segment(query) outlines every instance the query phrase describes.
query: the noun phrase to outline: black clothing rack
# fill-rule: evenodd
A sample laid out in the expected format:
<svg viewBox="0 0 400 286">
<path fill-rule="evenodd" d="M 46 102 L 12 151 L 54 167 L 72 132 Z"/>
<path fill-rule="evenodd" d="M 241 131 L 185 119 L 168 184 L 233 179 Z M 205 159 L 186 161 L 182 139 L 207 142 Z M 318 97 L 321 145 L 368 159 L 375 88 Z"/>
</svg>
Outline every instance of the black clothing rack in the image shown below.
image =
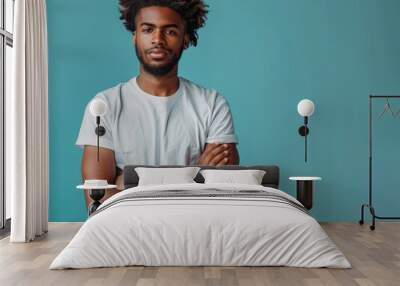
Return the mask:
<svg viewBox="0 0 400 286">
<path fill-rule="evenodd" d="M 369 208 L 372 219 L 372 224 L 370 227 L 371 231 L 375 229 L 375 219 L 386 220 L 400 220 L 400 217 L 385 217 L 376 215 L 375 207 L 373 207 L 372 192 L 372 130 L 373 132 L 372 123 L 372 108 L 374 99 L 387 99 L 387 100 L 391 98 L 400 99 L 400 95 L 370 95 L 369 98 L 369 197 L 368 204 L 366 203 L 362 204 L 361 209 L 361 218 L 358 224 L 364 224 L 364 209 L 365 207 Z M 385 108 L 386 110 L 386 105 Z"/>
</svg>

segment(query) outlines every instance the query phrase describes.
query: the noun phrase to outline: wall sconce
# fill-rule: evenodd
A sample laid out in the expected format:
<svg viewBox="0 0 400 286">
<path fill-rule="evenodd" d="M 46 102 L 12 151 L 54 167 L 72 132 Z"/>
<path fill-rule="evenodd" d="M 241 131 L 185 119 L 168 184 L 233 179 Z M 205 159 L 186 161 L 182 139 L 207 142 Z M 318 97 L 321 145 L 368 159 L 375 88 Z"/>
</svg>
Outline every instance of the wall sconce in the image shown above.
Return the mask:
<svg viewBox="0 0 400 286">
<path fill-rule="evenodd" d="M 298 104 L 297 109 L 299 114 L 304 117 L 304 125 L 300 126 L 298 130 L 299 134 L 305 138 L 305 162 L 307 162 L 307 136 L 310 132 L 308 126 L 308 117 L 310 117 L 313 113 L 315 108 L 314 104 L 311 100 L 307 99 L 302 99 Z"/>
</svg>

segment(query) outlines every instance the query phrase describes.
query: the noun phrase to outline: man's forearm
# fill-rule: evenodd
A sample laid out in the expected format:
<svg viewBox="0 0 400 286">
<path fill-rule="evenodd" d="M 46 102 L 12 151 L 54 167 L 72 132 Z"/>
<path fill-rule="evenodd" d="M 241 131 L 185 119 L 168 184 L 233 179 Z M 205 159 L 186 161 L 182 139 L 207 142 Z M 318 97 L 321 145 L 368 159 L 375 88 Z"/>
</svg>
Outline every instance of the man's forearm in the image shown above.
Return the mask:
<svg viewBox="0 0 400 286">
<path fill-rule="evenodd" d="M 229 146 L 229 157 L 227 165 L 238 165 L 240 164 L 240 160 L 239 153 L 236 147 L 236 144 L 232 143 L 227 144 L 233 146 Z"/>
<path fill-rule="evenodd" d="M 239 154 L 236 148 L 235 149 L 234 154 L 232 154 L 232 157 L 228 159 L 228 164 L 235 165 L 240 165 L 240 159 Z"/>
</svg>

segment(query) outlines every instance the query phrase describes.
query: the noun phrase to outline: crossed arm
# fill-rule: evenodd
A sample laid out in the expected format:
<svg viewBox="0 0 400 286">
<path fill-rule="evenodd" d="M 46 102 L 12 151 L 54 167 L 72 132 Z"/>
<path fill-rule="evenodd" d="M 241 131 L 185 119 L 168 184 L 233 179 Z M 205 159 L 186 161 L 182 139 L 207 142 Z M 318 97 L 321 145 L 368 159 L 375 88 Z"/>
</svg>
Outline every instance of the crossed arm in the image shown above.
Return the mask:
<svg viewBox="0 0 400 286">
<path fill-rule="evenodd" d="M 210 165 L 214 166 L 221 165 L 239 165 L 240 158 L 235 143 L 226 143 L 224 144 L 212 143 L 207 145 L 206 143 L 205 148 L 198 161 L 198 165 Z"/>
<path fill-rule="evenodd" d="M 85 145 L 81 165 L 81 172 L 83 180 L 96 178 L 97 179 L 106 179 L 109 183 L 113 183 L 117 185 L 117 189 L 106 190 L 106 193 L 101 202 L 123 189 L 123 174 L 117 176 L 117 170 L 114 151 L 106 148 L 100 148 L 100 154 L 101 160 L 97 163 L 97 147 L 88 145 Z M 199 165 L 209 165 L 213 166 L 228 165 L 238 165 L 240 160 L 238 151 L 235 143 L 226 143 L 224 144 L 210 143 L 205 145 L 205 147 L 197 163 Z M 87 191 L 85 191 L 85 196 L 86 206 L 88 207 L 91 201 L 91 200 Z"/>
</svg>

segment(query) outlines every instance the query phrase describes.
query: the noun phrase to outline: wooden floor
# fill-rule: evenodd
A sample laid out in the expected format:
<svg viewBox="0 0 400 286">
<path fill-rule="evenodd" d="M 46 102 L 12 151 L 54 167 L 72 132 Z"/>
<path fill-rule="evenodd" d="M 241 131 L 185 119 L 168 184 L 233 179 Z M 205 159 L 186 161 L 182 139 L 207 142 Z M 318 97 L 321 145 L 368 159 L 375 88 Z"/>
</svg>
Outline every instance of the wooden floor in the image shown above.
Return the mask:
<svg viewBox="0 0 400 286">
<path fill-rule="evenodd" d="M 81 285 L 138 285 L 142 286 L 159 285 L 175 286 L 184 285 L 253 285 L 257 286 L 266 285 L 381 285 L 385 286 L 400 285 L 400 223 L 379 223 L 375 231 L 370 231 L 367 225 L 361 226 L 355 223 L 336 223 L 322 224 L 324 228 L 332 239 L 344 253 L 352 264 L 353 268 L 348 270 L 334 269 L 314 269 L 279 267 L 131 267 L 76 270 L 48 270 L 49 264 L 79 229 L 81 223 L 50 223 L 48 234 L 32 243 L 24 244 L 10 244 L 8 237 L 0 241 L 0 285 L 5 286 L 30 285 L 66 285 L 70 286 Z"/>
</svg>

